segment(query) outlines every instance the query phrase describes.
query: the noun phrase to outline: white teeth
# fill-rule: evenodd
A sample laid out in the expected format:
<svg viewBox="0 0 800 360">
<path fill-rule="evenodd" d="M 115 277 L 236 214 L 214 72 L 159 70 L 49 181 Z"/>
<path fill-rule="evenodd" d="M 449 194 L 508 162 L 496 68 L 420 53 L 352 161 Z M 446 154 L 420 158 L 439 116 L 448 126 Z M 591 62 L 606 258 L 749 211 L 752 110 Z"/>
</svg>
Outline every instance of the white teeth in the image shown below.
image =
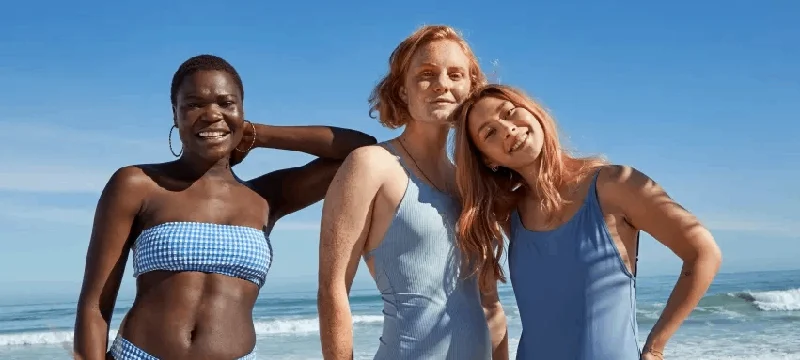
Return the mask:
<svg viewBox="0 0 800 360">
<path fill-rule="evenodd" d="M 212 132 L 200 132 L 198 135 L 201 137 L 221 137 L 226 135 L 226 133 L 219 131 L 216 131 Z"/>
<path fill-rule="evenodd" d="M 522 137 L 517 139 L 515 143 L 512 146 L 509 152 L 512 152 L 520 148 L 527 138 L 528 135 L 526 134 Z"/>
</svg>

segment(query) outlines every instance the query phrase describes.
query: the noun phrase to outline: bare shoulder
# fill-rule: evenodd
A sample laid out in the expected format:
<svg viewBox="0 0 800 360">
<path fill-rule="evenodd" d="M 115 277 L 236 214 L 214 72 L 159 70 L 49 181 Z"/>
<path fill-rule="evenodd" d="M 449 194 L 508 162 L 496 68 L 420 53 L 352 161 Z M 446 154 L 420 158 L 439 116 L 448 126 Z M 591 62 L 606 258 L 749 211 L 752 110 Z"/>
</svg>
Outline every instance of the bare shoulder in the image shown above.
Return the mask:
<svg viewBox="0 0 800 360">
<path fill-rule="evenodd" d="M 641 191 L 657 186 L 654 180 L 634 167 L 623 165 L 613 164 L 604 166 L 599 169 L 600 172 L 597 181 L 597 185 L 600 191 L 613 194 L 618 192 Z"/>
<path fill-rule="evenodd" d="M 151 173 L 157 170 L 148 165 L 132 165 L 119 168 L 111 175 L 102 192 L 101 198 L 103 198 L 107 201 L 120 202 L 132 205 L 132 203 L 141 203 L 151 192 L 155 188 L 156 183 L 153 179 L 154 175 Z"/>
<path fill-rule="evenodd" d="M 597 182 L 598 195 L 604 206 L 627 214 L 644 211 L 649 204 L 660 202 L 673 202 L 658 183 L 641 171 L 631 166 L 614 164 L 601 167 Z"/>
<path fill-rule="evenodd" d="M 349 154 L 338 171 L 337 177 L 348 178 L 359 183 L 383 183 L 388 176 L 388 170 L 392 169 L 392 166 L 396 166 L 397 162 L 395 157 L 383 147 L 379 145 L 371 145 L 358 148 Z"/>
<path fill-rule="evenodd" d="M 144 191 L 156 184 L 148 173 L 150 171 L 159 171 L 151 165 L 131 165 L 119 168 L 112 174 L 108 182 L 107 187 L 127 192 L 130 191 Z"/>
</svg>

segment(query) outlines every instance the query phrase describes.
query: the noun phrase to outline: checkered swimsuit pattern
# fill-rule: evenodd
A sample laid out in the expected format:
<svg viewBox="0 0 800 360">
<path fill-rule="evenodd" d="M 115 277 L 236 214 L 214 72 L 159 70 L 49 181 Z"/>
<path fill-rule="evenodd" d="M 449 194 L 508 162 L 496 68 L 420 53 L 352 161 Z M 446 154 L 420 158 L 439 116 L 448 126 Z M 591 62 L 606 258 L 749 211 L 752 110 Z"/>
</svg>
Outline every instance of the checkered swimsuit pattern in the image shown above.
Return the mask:
<svg viewBox="0 0 800 360">
<path fill-rule="evenodd" d="M 110 351 L 115 360 L 159 360 L 158 358 L 147 353 L 137 347 L 130 342 L 119 336 L 117 336 L 112 345 Z M 236 360 L 256 360 L 257 358 L 255 351 L 250 353 Z"/>
<path fill-rule="evenodd" d="M 270 268 L 273 251 L 269 239 L 263 231 L 249 227 L 197 222 L 167 222 L 142 231 L 133 246 L 133 259 L 134 277 L 152 271 L 194 271 L 221 274 L 248 280 L 262 287 Z M 111 355 L 118 360 L 159 360 L 140 349 L 130 342 L 118 335 L 110 348 Z M 255 351 L 237 360 L 256 360 Z"/>
<path fill-rule="evenodd" d="M 195 222 L 167 222 L 142 231 L 133 247 L 133 261 L 134 277 L 152 271 L 192 271 L 221 274 L 251 281 L 261 287 L 264 283 L 272 261 L 272 249 L 269 239 L 263 231 L 251 227 Z"/>
</svg>

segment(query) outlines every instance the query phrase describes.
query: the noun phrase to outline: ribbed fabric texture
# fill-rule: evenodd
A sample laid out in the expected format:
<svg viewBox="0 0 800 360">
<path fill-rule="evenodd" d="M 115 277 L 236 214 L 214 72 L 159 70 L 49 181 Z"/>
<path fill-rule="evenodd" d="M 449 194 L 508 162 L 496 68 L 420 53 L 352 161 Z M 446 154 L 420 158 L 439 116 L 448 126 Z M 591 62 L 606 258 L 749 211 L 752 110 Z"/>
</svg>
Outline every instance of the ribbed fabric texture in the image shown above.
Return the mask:
<svg viewBox="0 0 800 360">
<path fill-rule="evenodd" d="M 460 275 L 460 252 L 455 241 L 455 226 L 459 213 L 459 206 L 456 200 L 423 182 L 413 174 L 402 160 L 397 157 L 409 176 L 407 188 L 392 222 L 379 246 L 367 254 L 367 258 L 373 258 L 377 286 L 382 295 L 384 320 L 380 344 L 374 359 L 397 359 L 486 360 L 491 358 L 491 341 L 475 277 L 462 279 Z M 396 155 L 395 149 L 389 144 L 385 144 L 388 150 Z"/>
<path fill-rule="evenodd" d="M 635 277 L 627 269 L 609 232 L 597 197 L 596 174 L 593 180 L 587 197 L 578 212 L 566 223 L 553 231 L 531 231 L 524 228 L 518 213 L 512 215 L 509 257 L 510 278 L 516 298 L 523 329 L 517 352 L 517 360 L 563 359 L 576 360 L 640 360 L 635 309 Z"/>
</svg>

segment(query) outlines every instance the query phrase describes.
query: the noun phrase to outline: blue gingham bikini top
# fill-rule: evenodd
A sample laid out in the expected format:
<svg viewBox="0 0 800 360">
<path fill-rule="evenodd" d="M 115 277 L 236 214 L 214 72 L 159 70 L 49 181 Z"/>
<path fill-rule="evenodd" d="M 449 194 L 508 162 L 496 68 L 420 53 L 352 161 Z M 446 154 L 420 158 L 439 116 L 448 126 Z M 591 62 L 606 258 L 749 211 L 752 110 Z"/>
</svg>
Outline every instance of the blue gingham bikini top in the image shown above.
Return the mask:
<svg viewBox="0 0 800 360">
<path fill-rule="evenodd" d="M 226 275 L 251 281 L 261 287 L 264 283 L 272 262 L 272 248 L 268 236 L 261 230 L 249 227 L 198 222 L 166 222 L 143 230 L 133 244 L 133 277 L 152 271 L 193 271 Z"/>
</svg>

